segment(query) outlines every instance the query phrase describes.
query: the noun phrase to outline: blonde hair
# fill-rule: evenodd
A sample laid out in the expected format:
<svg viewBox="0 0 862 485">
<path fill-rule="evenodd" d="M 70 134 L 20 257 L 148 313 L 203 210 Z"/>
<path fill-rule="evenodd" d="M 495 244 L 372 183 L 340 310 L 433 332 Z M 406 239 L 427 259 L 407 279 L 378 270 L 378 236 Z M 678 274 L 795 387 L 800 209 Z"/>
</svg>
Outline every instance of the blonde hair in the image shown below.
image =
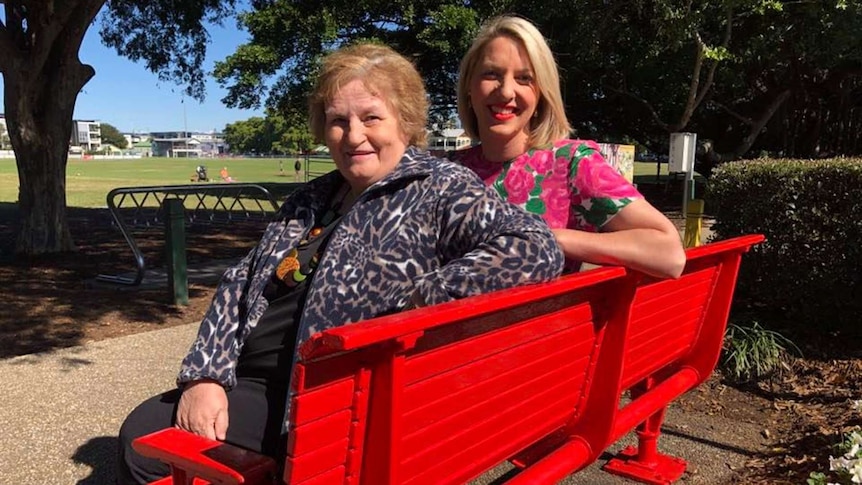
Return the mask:
<svg viewBox="0 0 862 485">
<path fill-rule="evenodd" d="M 561 95 L 559 72 L 553 55 L 544 37 L 532 23 L 523 18 L 511 16 L 499 16 L 485 22 L 461 62 L 457 92 L 457 107 L 462 126 L 468 135 L 475 139 L 479 138 L 477 120 L 470 103 L 470 86 L 478 63 L 487 44 L 498 37 L 505 36 L 519 43 L 524 47 L 533 69 L 534 78 L 539 95 L 535 119 L 530 122 L 529 147 L 541 146 L 568 137 L 572 129 L 566 117 Z"/>
<path fill-rule="evenodd" d="M 314 88 L 309 99 L 309 122 L 312 135 L 319 140 L 325 139 L 325 109 L 344 85 L 359 79 L 371 93 L 381 98 L 398 118 L 400 128 L 407 137 L 409 144 L 423 148 L 427 146 L 427 124 L 428 102 L 424 85 L 421 77 L 411 62 L 391 48 L 382 45 L 369 43 L 359 43 L 335 51 L 327 55 L 324 60 Z"/>
</svg>

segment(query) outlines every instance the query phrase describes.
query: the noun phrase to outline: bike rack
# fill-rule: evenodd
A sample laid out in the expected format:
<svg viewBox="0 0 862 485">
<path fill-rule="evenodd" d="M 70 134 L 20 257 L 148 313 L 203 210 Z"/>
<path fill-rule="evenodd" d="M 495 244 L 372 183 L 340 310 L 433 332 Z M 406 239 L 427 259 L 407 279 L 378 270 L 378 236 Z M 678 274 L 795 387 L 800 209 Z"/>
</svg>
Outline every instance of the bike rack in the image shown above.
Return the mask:
<svg viewBox="0 0 862 485">
<path fill-rule="evenodd" d="M 267 222 L 280 206 L 278 198 L 286 196 L 302 184 L 297 183 L 279 184 L 232 183 L 228 184 L 212 184 L 124 187 L 112 189 L 106 196 L 107 205 L 115 222 L 133 253 L 136 267 L 136 274 L 134 278 L 118 275 L 98 275 L 96 280 L 133 286 L 140 285 L 145 275 L 145 260 L 131 232 L 131 228 L 148 228 L 160 226 L 164 222 L 163 203 L 166 198 L 178 198 L 184 202 L 186 224 L 226 225 L 232 222 Z M 124 211 L 131 211 L 131 215 L 125 215 Z"/>
</svg>

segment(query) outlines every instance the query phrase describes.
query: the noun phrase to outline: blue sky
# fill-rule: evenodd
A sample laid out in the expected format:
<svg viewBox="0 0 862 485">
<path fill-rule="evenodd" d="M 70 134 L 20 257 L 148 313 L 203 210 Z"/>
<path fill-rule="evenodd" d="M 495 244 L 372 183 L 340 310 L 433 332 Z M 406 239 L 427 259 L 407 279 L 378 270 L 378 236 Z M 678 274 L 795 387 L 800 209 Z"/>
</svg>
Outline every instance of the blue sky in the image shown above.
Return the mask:
<svg viewBox="0 0 862 485">
<path fill-rule="evenodd" d="M 229 109 L 219 101 L 226 94 L 211 77 L 207 84 L 205 103 L 181 96 L 182 89 L 171 82 L 160 82 L 155 74 L 148 71 L 144 67 L 116 54 L 113 50 L 101 45 L 98 22 L 88 30 L 79 54 L 80 59 L 94 68 L 96 73 L 78 96 L 74 117 L 78 119 L 93 119 L 111 124 L 124 132 L 147 132 L 180 130 L 199 131 L 222 131 L 226 124 L 256 116 L 262 116 L 262 111 Z M 237 29 L 233 20 L 228 20 L 224 27 L 215 26 L 209 29 L 211 41 L 207 48 L 206 71 L 211 71 L 215 61 L 223 59 L 234 52 L 236 47 L 247 40 L 247 34 Z M 2 112 L 3 93 L 0 89 L 0 112 Z M 0 76 L 0 87 L 4 84 Z"/>
</svg>

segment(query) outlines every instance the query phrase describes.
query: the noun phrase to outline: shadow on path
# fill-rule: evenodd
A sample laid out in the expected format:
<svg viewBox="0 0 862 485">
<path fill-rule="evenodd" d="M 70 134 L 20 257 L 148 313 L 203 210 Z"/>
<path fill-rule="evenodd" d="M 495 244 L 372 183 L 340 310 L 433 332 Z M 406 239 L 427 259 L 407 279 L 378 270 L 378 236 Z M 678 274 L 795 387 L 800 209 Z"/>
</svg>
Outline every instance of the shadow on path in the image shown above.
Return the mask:
<svg viewBox="0 0 862 485">
<path fill-rule="evenodd" d="M 75 463 L 91 466 L 92 471 L 89 476 L 78 481 L 76 485 L 105 485 L 115 483 L 115 474 L 117 455 L 118 440 L 116 437 L 100 436 L 89 440 L 78 448 L 72 458 Z"/>
</svg>

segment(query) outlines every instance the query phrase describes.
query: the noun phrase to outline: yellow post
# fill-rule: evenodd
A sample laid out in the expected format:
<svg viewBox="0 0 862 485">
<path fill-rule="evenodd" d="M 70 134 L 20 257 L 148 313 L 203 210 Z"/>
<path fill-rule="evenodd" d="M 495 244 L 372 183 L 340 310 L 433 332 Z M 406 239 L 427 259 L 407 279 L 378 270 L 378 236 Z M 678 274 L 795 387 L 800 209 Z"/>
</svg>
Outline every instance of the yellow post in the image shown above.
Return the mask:
<svg viewBox="0 0 862 485">
<path fill-rule="evenodd" d="M 685 210 L 686 222 L 684 236 L 684 245 L 686 248 L 695 247 L 701 245 L 702 222 L 704 207 L 704 199 L 692 199 L 687 202 Z"/>
</svg>

